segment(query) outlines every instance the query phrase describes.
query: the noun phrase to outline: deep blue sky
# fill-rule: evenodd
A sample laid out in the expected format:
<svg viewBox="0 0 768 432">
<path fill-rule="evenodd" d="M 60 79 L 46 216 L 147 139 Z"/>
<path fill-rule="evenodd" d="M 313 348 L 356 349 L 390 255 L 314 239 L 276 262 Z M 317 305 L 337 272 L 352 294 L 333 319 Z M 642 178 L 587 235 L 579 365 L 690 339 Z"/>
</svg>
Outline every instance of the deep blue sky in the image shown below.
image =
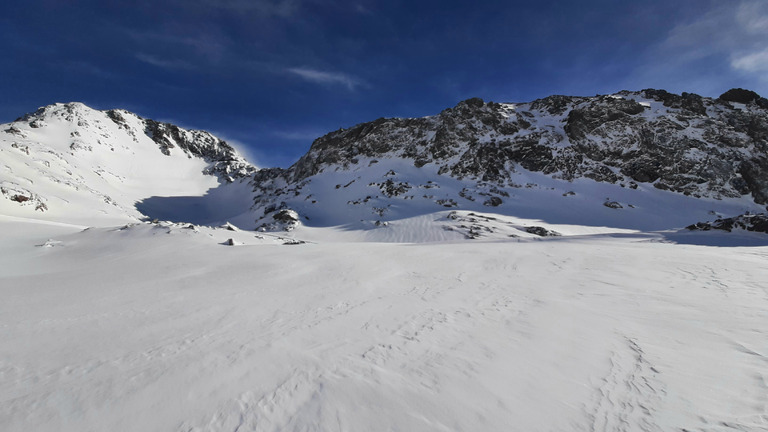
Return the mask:
<svg viewBox="0 0 768 432">
<path fill-rule="evenodd" d="M 209 130 L 239 146 L 260 166 L 287 166 L 308 149 L 313 139 L 327 132 L 383 116 L 429 116 L 472 96 L 503 102 L 523 102 L 553 94 L 586 95 L 652 87 L 716 96 L 732 87 L 746 87 L 768 96 L 768 0 L 640 0 L 523 1 L 275 0 L 222 0 L 118 1 L 34 0 L 5 3 L 0 19 L 0 122 L 7 122 L 38 107 L 56 102 L 80 101 L 98 109 L 125 108 L 146 117 L 174 122 L 181 126 Z"/>
</svg>

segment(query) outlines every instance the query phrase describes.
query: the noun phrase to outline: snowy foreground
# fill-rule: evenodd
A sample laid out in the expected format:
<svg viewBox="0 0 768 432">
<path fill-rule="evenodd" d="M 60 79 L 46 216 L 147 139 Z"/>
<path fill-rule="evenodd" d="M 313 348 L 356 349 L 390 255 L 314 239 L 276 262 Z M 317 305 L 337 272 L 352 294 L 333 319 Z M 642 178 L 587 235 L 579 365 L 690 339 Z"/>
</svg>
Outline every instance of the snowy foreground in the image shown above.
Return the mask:
<svg viewBox="0 0 768 432">
<path fill-rule="evenodd" d="M 726 234 L 698 233 L 678 238 L 658 234 L 618 233 L 405 244 L 352 241 L 350 233 L 337 232 L 345 242 L 324 241 L 321 231 L 302 233 L 314 242 L 285 246 L 286 240 L 253 232 L 144 223 L 120 227 L 89 228 L 0 216 L 0 257 L 0 431 L 559 431 L 763 431 L 768 429 L 768 251 L 763 238 L 740 233 L 751 247 L 696 246 Z M 237 247 L 223 245 L 231 237 Z"/>
</svg>

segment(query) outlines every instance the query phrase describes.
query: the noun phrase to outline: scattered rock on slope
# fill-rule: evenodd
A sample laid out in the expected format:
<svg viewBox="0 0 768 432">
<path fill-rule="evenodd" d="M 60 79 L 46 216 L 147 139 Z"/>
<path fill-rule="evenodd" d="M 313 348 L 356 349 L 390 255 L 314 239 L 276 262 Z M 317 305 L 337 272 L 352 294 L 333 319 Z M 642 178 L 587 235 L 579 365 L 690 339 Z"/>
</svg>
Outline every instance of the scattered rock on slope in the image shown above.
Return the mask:
<svg viewBox="0 0 768 432">
<path fill-rule="evenodd" d="M 735 229 L 757 232 L 768 233 L 768 215 L 764 214 L 745 214 L 734 217 L 717 219 L 713 222 L 699 222 L 687 227 L 688 230 L 702 231 L 719 230 L 730 232 Z"/>
</svg>

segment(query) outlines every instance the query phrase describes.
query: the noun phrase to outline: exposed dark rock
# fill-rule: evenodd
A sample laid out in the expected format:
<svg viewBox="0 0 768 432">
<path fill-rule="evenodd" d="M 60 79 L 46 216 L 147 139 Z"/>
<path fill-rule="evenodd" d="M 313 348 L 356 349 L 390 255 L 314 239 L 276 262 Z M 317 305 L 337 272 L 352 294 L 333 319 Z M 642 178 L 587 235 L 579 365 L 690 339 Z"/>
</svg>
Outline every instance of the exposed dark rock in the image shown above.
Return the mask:
<svg viewBox="0 0 768 432">
<path fill-rule="evenodd" d="M 549 230 L 543 227 L 537 226 L 531 226 L 525 228 L 525 232 L 539 236 L 545 237 L 550 236 L 561 236 L 561 234 L 555 231 Z"/>
<path fill-rule="evenodd" d="M 462 103 L 467 106 L 473 108 L 482 108 L 484 104 L 484 103 L 483 99 L 479 98 L 475 97 L 477 98 L 471 98 L 464 101 Z"/>
<path fill-rule="evenodd" d="M 561 115 L 576 102 L 578 102 L 581 98 L 559 95 L 553 95 L 544 98 L 536 100 L 531 103 L 531 109 L 533 110 L 544 111 L 551 115 L 556 116 Z"/>
<path fill-rule="evenodd" d="M 391 178 L 378 185 L 383 195 L 387 197 L 392 197 L 401 195 L 405 193 L 412 188 L 408 183 L 402 182 L 395 182 Z"/>
<path fill-rule="evenodd" d="M 435 201 L 437 204 L 447 208 L 456 207 L 458 206 L 458 203 L 452 199 L 439 199 Z"/>
<path fill-rule="evenodd" d="M 740 88 L 732 88 L 719 96 L 719 99 L 730 102 L 734 102 L 738 103 L 747 104 L 751 102 L 755 102 L 761 99 L 760 95 L 753 91 L 748 90 Z"/>
<path fill-rule="evenodd" d="M 706 115 L 706 109 L 702 97 L 696 94 L 683 92 L 682 95 L 678 95 L 667 92 L 665 90 L 645 89 L 641 93 L 646 97 L 663 103 L 664 106 L 671 108 L 679 109 L 684 112 L 687 112 L 699 115 Z"/>
<path fill-rule="evenodd" d="M 738 191 L 742 192 L 746 189 L 750 190 L 756 203 L 763 204 L 768 203 L 768 157 L 758 157 L 748 160 L 742 162 L 737 172 L 741 175 L 741 179 L 747 187 L 739 187 Z"/>
<path fill-rule="evenodd" d="M 291 231 L 298 225 L 300 220 L 297 212 L 290 209 L 284 208 L 277 211 L 265 222 L 257 227 L 257 231 Z"/>
<path fill-rule="evenodd" d="M 293 239 L 285 239 L 283 243 L 283 245 L 298 245 L 305 244 L 306 242 L 301 240 Z"/>
<path fill-rule="evenodd" d="M 578 142 L 586 138 L 586 136 L 607 123 L 623 120 L 623 123 L 635 124 L 629 117 L 643 112 L 644 107 L 633 100 L 619 99 L 611 97 L 597 99 L 582 107 L 571 110 L 568 116 L 564 129 L 566 133 L 572 142 Z"/>
<path fill-rule="evenodd" d="M 496 207 L 502 204 L 503 202 L 500 197 L 492 196 L 483 203 L 485 206 L 489 206 Z"/>
<path fill-rule="evenodd" d="M 4 130 L 4 132 L 19 136 L 23 136 L 23 132 L 18 128 L 15 126 L 11 125 L 10 127 Z"/>
<path fill-rule="evenodd" d="M 689 230 L 709 231 L 710 230 L 721 230 L 730 232 L 735 229 L 739 229 L 756 232 L 768 233 L 768 215 L 764 214 L 745 214 L 734 217 L 717 219 L 713 222 L 699 222 L 686 227 Z"/>
<path fill-rule="evenodd" d="M 273 220 L 284 223 L 294 223 L 299 221 L 298 215 L 292 210 L 285 209 L 281 210 L 273 215 Z"/>
</svg>

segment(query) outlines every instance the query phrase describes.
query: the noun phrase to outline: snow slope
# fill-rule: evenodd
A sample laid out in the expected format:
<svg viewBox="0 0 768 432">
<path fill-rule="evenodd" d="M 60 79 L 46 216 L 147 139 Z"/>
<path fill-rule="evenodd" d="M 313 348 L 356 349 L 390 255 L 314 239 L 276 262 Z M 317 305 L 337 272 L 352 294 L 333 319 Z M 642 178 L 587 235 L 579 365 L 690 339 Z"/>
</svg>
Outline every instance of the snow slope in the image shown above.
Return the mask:
<svg viewBox="0 0 768 432">
<path fill-rule="evenodd" d="M 437 212 L 454 210 L 490 213 L 525 219 L 539 219 L 551 224 L 568 224 L 600 228 L 605 232 L 624 229 L 637 230 L 658 230 L 682 228 L 695 222 L 714 219 L 718 216 L 765 212 L 765 207 L 745 198 L 698 198 L 655 188 L 651 185 L 641 184 L 634 188 L 582 178 L 569 181 L 518 168 L 510 176 L 518 186 L 512 187 L 486 185 L 479 187 L 445 175 L 439 175 L 435 166 L 414 167 L 408 160 L 379 158 L 372 164 L 372 160 L 360 158 L 357 164 L 346 169 L 332 170 L 314 175 L 297 185 L 279 185 L 283 194 L 266 198 L 267 202 L 279 201 L 300 214 L 302 224 L 314 227 L 343 226 L 349 229 L 381 229 L 384 222 L 391 225 L 396 221 L 416 217 L 426 217 Z M 261 217 L 258 222 L 268 224 L 277 205 L 256 204 L 253 217 Z M 500 204 L 488 205 L 490 197 L 500 197 Z"/>
<path fill-rule="evenodd" d="M 203 131 L 187 131 L 172 125 L 154 122 L 122 110 L 98 111 L 79 103 L 68 103 L 44 107 L 11 123 L 0 126 L 0 214 L 88 225 L 105 225 L 136 221 L 167 205 L 160 197 L 176 197 L 194 202 L 195 198 L 206 197 L 206 206 L 225 209 L 224 216 L 234 217 L 247 211 L 252 203 L 247 179 L 256 170 L 225 143 Z M 136 209 L 136 202 L 143 203 L 144 215 Z M 208 217 L 208 222 L 219 222 L 221 218 Z"/>
<path fill-rule="evenodd" d="M 10 234 L 0 246 L 0 329 L 0 424 L 4 431 L 243 431 L 369 430 L 608 431 L 760 431 L 768 429 L 768 284 L 768 247 L 708 247 L 677 244 L 658 234 L 628 234 L 517 238 L 416 244 L 323 242 L 292 245 L 264 234 L 163 223 L 143 223 L 111 228 L 91 228 L 2 217 L 0 229 Z M 711 233 L 691 233 L 694 237 L 713 238 Z M 230 237 L 240 246 L 225 246 Z"/>
</svg>

